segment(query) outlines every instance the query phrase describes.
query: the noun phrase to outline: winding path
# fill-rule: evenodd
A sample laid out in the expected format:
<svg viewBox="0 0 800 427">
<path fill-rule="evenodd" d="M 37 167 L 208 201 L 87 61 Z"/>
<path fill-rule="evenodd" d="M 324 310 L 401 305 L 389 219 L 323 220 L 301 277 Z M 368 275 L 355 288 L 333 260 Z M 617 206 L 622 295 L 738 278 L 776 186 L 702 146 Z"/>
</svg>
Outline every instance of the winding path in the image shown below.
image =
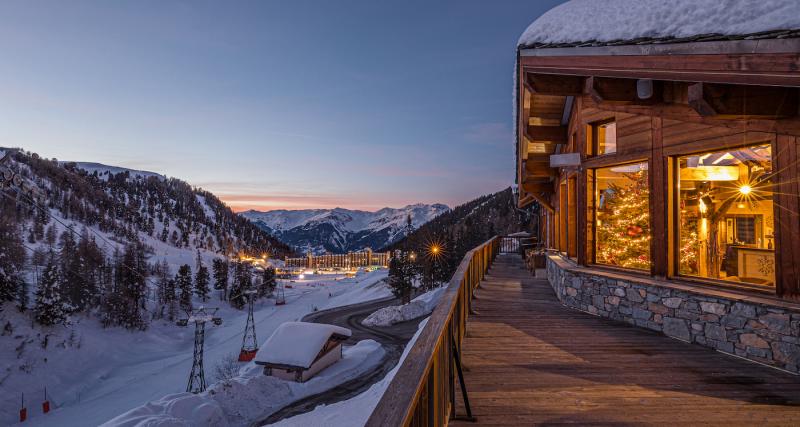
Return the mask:
<svg viewBox="0 0 800 427">
<path fill-rule="evenodd" d="M 302 321 L 331 324 L 348 328 L 354 333 L 345 343 L 353 344 L 365 339 L 372 339 L 378 342 L 383 346 L 385 353 L 383 360 L 372 370 L 365 373 L 361 376 L 341 384 L 333 388 L 297 401 L 287 406 L 252 425 L 256 426 L 262 426 L 271 424 L 286 418 L 310 411 L 320 404 L 330 404 L 349 399 L 365 391 L 373 384 L 380 380 L 397 364 L 406 344 L 416 332 L 418 324 L 424 317 L 386 327 L 368 327 L 361 324 L 362 320 L 378 309 L 388 306 L 401 304 L 399 300 L 393 297 L 380 299 L 316 312 L 305 316 Z"/>
</svg>

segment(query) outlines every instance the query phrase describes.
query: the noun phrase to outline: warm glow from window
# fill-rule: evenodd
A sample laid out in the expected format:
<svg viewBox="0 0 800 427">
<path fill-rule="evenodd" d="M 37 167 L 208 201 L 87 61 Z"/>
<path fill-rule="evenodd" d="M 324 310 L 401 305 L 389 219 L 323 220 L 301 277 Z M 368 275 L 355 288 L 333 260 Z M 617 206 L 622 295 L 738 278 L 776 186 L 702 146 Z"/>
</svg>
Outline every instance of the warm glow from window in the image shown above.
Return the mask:
<svg viewBox="0 0 800 427">
<path fill-rule="evenodd" d="M 679 219 L 676 229 L 679 239 L 675 252 L 679 260 L 678 269 L 680 274 L 766 287 L 775 286 L 775 220 L 774 216 L 771 145 L 761 145 L 737 149 L 706 153 L 679 158 L 678 200 L 675 204 Z"/>
</svg>

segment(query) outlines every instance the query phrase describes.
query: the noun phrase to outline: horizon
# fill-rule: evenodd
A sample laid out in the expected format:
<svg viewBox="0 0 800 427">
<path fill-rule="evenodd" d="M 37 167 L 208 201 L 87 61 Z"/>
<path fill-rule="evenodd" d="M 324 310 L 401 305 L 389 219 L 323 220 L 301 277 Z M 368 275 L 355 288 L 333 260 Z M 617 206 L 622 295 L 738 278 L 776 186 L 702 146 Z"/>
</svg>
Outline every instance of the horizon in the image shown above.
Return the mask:
<svg viewBox="0 0 800 427">
<path fill-rule="evenodd" d="M 432 4 L 418 1 L 387 5 L 358 0 L 335 4 L 302 2 L 288 4 L 242 3 L 235 9 L 212 3 L 129 3 L 112 7 L 101 2 L 31 4 L 10 2 L 0 5 L 0 47 L 7 53 L 0 76 L 0 87 L 7 100 L 0 108 L 5 121 L 0 132 L 0 146 L 21 146 L 44 157 L 103 164 L 170 175 L 212 192 L 235 210 L 330 209 L 336 207 L 372 211 L 388 206 L 442 203 L 452 207 L 513 185 L 513 105 L 510 99 L 516 42 L 528 24 L 560 1 L 488 3 L 476 1 Z"/>
</svg>

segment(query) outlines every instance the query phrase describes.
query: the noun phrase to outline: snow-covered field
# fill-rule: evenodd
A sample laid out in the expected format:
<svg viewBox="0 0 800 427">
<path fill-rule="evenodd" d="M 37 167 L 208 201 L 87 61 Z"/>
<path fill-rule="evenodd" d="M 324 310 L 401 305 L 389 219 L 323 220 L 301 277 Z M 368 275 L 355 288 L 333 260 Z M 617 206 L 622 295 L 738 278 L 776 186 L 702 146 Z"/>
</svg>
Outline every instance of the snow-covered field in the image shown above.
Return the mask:
<svg viewBox="0 0 800 427">
<path fill-rule="evenodd" d="M 29 417 L 25 425 L 38 426 L 75 426 L 98 425 L 130 409 L 169 394 L 184 392 L 192 362 L 193 327 L 181 328 L 167 321 L 154 321 L 146 332 L 133 332 L 119 328 L 103 328 L 95 318 L 76 318 L 70 327 L 53 327 L 45 331 L 39 327 L 32 329 L 30 319 L 7 305 L 0 316 L 0 344 L 0 395 L 4 396 L 0 404 L 0 424 L 6 425 L 17 421 L 21 391 L 25 391 Z M 294 282 L 286 291 L 287 305 L 275 306 L 273 300 L 261 300 L 256 304 L 255 321 L 259 342 L 263 343 L 282 322 L 298 320 L 314 310 L 349 304 L 390 295 L 389 290 L 380 281 L 386 277 L 387 270 L 379 270 L 349 279 L 339 275 L 306 275 L 305 279 Z M 206 306 L 219 306 L 223 324 L 218 327 L 206 326 L 205 368 L 207 383 L 214 383 L 213 367 L 228 355 L 238 355 L 247 314 L 212 299 Z M 45 416 L 41 414 L 41 402 L 45 385 L 54 410 Z"/>
</svg>

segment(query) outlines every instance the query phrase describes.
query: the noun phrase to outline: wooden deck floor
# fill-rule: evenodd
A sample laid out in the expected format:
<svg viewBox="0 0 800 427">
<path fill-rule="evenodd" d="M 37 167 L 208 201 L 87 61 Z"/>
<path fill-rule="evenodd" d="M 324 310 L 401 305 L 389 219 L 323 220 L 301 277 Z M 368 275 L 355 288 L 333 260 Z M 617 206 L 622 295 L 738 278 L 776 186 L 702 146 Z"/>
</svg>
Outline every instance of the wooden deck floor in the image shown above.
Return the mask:
<svg viewBox="0 0 800 427">
<path fill-rule="evenodd" d="M 634 425 L 650 424 L 667 425 L 800 425 L 800 377 L 697 346 L 671 339 L 659 334 L 569 309 L 560 304 L 546 280 L 533 278 L 516 255 L 500 255 L 478 291 L 475 307 L 479 315 L 470 317 L 463 353 L 466 386 L 477 423 L 453 421 L 451 425 L 531 425 L 571 423 L 575 424 Z M 457 414 L 464 415 L 463 402 L 458 398 Z"/>
</svg>

